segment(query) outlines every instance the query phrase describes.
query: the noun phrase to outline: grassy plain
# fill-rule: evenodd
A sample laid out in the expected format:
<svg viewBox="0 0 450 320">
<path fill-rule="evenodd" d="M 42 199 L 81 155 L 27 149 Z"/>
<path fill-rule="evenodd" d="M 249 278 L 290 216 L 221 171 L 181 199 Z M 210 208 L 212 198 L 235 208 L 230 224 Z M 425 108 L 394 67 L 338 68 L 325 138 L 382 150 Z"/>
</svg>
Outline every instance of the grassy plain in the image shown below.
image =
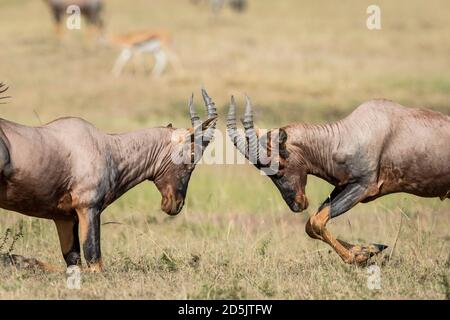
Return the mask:
<svg viewBox="0 0 450 320">
<path fill-rule="evenodd" d="M 134 71 L 131 64 L 117 80 L 109 72 L 119 49 L 94 44 L 84 30 L 67 32 L 61 42 L 55 38 L 49 12 L 41 0 L 0 0 L 0 80 L 10 84 L 11 102 L 0 107 L 3 118 L 29 125 L 38 125 L 62 116 L 81 116 L 105 131 L 120 132 L 172 123 L 177 127 L 189 126 L 186 108 L 187 97 L 203 83 L 219 106 L 221 115 L 225 115 L 230 94 L 235 94 L 241 104 L 243 92 L 253 97 L 258 126 L 275 127 L 295 121 L 316 122 L 332 121 L 344 116 L 365 100 L 382 96 L 413 107 L 426 106 L 450 115 L 450 61 L 449 2 L 445 0 L 419 1 L 377 1 L 382 10 L 382 30 L 370 32 L 365 26 L 367 6 L 372 2 L 363 0 L 343 1 L 253 0 L 245 14 L 236 14 L 226 10 L 219 16 L 213 16 L 206 7 L 192 5 L 186 0 L 108 0 L 105 14 L 108 33 L 117 33 L 146 29 L 161 29 L 171 31 L 174 47 L 185 69 L 179 74 L 170 69 L 160 79 L 154 79 L 141 70 Z M 197 168 L 191 180 L 185 208 L 176 218 L 167 216 L 159 210 L 160 195 L 152 184 L 144 183 L 126 194 L 103 213 L 101 222 L 118 222 L 102 226 L 102 249 L 107 271 L 99 275 L 83 274 L 82 290 L 76 291 L 66 289 L 64 275 L 0 269 L 0 299 L 96 298 L 178 299 L 182 298 L 367 299 L 450 299 L 450 203 L 397 194 L 357 207 L 329 224 L 334 234 L 352 243 L 384 243 L 390 246 L 385 255 L 373 260 L 381 269 L 381 290 L 368 290 L 367 269 L 345 265 L 325 244 L 309 239 L 304 230 L 304 223 L 331 191 L 331 185 L 310 177 L 307 189 L 311 207 L 304 214 L 291 213 L 269 180 L 247 165 L 203 166 Z M 13 252 L 63 265 L 55 228 L 51 222 L 0 210 L 0 235 L 9 227 L 16 231 L 22 223 L 24 236 L 17 241 Z M 219 127 L 224 128 L 223 116 Z"/>
</svg>

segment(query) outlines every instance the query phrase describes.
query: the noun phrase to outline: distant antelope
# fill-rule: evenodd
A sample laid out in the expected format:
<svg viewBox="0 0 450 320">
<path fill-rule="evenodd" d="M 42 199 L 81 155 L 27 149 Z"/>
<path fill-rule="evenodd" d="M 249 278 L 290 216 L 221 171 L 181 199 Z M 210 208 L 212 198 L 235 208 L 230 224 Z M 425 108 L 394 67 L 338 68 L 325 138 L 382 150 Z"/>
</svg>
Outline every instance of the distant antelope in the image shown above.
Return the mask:
<svg viewBox="0 0 450 320">
<path fill-rule="evenodd" d="M 85 18 L 87 23 L 95 27 L 100 30 L 103 26 L 103 22 L 101 17 L 101 13 L 103 8 L 103 0 L 44 0 L 49 6 L 52 12 L 55 22 L 56 30 L 58 34 L 61 32 L 61 25 L 63 22 L 63 18 L 67 13 L 67 8 L 72 5 L 76 5 L 80 8 L 80 12 Z"/>
<path fill-rule="evenodd" d="M 271 154 L 272 144 L 260 146 L 258 129 L 254 128 L 251 103 L 248 99 L 243 121 L 248 147 L 244 138 L 237 133 L 235 103 L 232 97 L 227 124 L 229 135 L 240 152 L 248 158 L 255 159 L 254 163 L 257 168 L 263 170 L 269 162 L 276 162 L 279 166 L 277 173 L 269 176 L 292 211 L 299 212 L 308 207 L 305 189 L 308 174 L 312 174 L 325 180 L 335 186 L 330 196 L 320 207 L 317 213 L 310 217 L 306 225 L 306 232 L 310 237 L 324 241 L 332 247 L 346 263 L 364 263 L 373 255 L 382 251 L 386 246 L 373 244 L 366 247 L 351 244 L 333 237 L 326 225 L 329 220 L 344 213 L 360 202 L 368 202 L 387 194 L 399 192 L 404 192 L 423 197 L 438 197 L 442 200 L 450 198 L 450 117 L 441 113 L 423 109 L 411 109 L 387 100 L 372 100 L 362 104 L 347 117 L 335 123 L 320 125 L 294 124 L 272 130 L 272 135 L 278 138 L 279 154 Z"/>
<path fill-rule="evenodd" d="M 106 37 L 106 42 L 115 45 L 120 46 L 122 50 L 117 59 L 111 72 L 117 77 L 121 74 L 123 69 L 129 60 L 133 58 L 141 58 L 142 53 L 148 53 L 154 56 L 155 62 L 152 71 L 153 76 L 158 77 L 163 73 L 169 61 L 173 64 L 176 69 L 180 70 L 179 62 L 177 57 L 170 48 L 170 37 L 167 32 L 147 31 L 142 31 L 119 35 L 114 35 Z"/>
<path fill-rule="evenodd" d="M 213 137 L 217 114 L 215 105 L 203 88 L 202 93 L 208 116 L 207 120 L 201 123 L 193 108 L 192 97 L 189 105 L 191 116 L 192 128 L 175 130 L 172 126 L 152 128 L 121 134 L 107 134 L 100 131 L 87 121 L 79 118 L 61 118 L 40 127 L 27 127 L 0 118 L 0 207 L 27 215 L 51 220 L 55 222 L 64 258 L 68 266 L 81 264 L 80 251 L 80 242 L 83 247 L 84 255 L 90 271 L 102 271 L 102 264 L 100 242 L 100 215 L 103 210 L 128 190 L 146 180 L 153 181 L 162 196 L 161 209 L 169 215 L 176 215 L 181 211 L 187 191 L 189 181 L 197 162 Z M 23 266 L 36 266 L 49 270 L 53 267 L 35 260 L 12 255 L 7 257 L 15 264 Z M 183 147 L 188 147 L 189 152 L 181 153 Z M 177 157 L 181 157 L 181 161 L 174 161 Z M 198 143 L 192 143 L 194 137 Z"/>
<path fill-rule="evenodd" d="M 228 4 L 232 10 L 236 11 L 237 12 L 242 12 L 246 10 L 247 6 L 248 5 L 247 0 L 207 0 L 209 3 L 213 12 L 215 13 L 219 13 L 226 4 Z M 192 3 L 197 4 L 201 2 L 201 0 L 191 0 Z"/>
</svg>

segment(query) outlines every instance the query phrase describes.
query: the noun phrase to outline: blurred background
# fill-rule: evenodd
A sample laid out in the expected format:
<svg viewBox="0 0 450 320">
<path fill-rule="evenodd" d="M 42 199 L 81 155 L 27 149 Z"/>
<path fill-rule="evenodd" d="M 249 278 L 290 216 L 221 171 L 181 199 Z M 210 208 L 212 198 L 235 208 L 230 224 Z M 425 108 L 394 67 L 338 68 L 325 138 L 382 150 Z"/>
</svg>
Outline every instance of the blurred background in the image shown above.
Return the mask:
<svg viewBox="0 0 450 320">
<path fill-rule="evenodd" d="M 243 94 L 247 93 L 253 100 L 257 125 L 264 128 L 278 127 L 293 122 L 327 122 L 342 118 L 364 101 L 374 98 L 387 98 L 411 107 L 427 107 L 450 115 L 450 2 L 446 0 L 414 1 L 376 1 L 381 9 L 381 30 L 368 30 L 366 9 L 374 1 L 356 0 L 339 1 L 249 0 L 244 4 L 202 0 L 104 0 L 101 15 L 104 25 L 101 31 L 90 29 L 83 19 L 80 30 L 67 30 L 63 21 L 61 31 L 56 32 L 52 12 L 46 0 L 0 0 L 0 80 L 8 84 L 11 98 L 0 110 L 2 118 L 28 125 L 40 125 L 62 116 L 80 116 L 106 132 L 121 132 L 173 123 L 175 127 L 189 127 L 187 101 L 192 91 L 196 93 L 197 109 L 201 110 L 199 88 L 203 83 L 219 108 L 219 126 L 223 131 L 230 94 L 236 95 L 242 112 Z M 176 218 L 166 217 L 159 209 L 160 194 L 148 183 L 138 186 L 105 211 L 103 221 L 117 221 L 129 227 L 109 225 L 103 227 L 102 240 L 106 266 L 112 271 L 109 286 L 91 280 L 99 290 L 81 290 L 78 297 L 234 298 L 374 298 L 441 298 L 448 294 L 448 267 L 445 263 L 449 254 L 450 205 L 435 199 L 421 199 L 401 194 L 389 196 L 367 205 L 360 205 L 331 224 L 343 238 L 352 242 L 379 242 L 391 245 L 399 232 L 397 263 L 385 268 L 390 284 L 378 293 L 364 289 L 364 271 L 342 266 L 335 253 L 328 254 L 326 245 L 307 239 L 303 224 L 331 191 L 331 186 L 314 178 L 309 179 L 307 191 L 311 204 L 306 214 L 292 215 L 269 180 L 247 165 L 210 166 L 200 165 L 191 178 L 185 210 Z M 53 223 L 2 211 L 0 217 L 0 228 L 25 224 L 24 240 L 17 243 L 18 253 L 62 263 Z M 148 54 L 140 61 L 129 60 L 119 76 L 113 76 L 111 70 L 123 48 L 135 34 L 167 35 L 166 46 L 179 63 L 169 63 L 160 76 L 152 76 L 153 56 Z M 72 297 L 54 277 L 56 289 L 44 293 L 38 290 L 45 283 L 26 278 L 18 283 L 12 278 L 4 282 L 0 297 Z M 130 288 L 113 292 L 106 289 L 120 285 L 125 276 Z M 422 272 L 425 278 L 420 281 L 410 281 Z M 401 216 L 406 216 L 400 233 L 399 225 Z"/>
</svg>

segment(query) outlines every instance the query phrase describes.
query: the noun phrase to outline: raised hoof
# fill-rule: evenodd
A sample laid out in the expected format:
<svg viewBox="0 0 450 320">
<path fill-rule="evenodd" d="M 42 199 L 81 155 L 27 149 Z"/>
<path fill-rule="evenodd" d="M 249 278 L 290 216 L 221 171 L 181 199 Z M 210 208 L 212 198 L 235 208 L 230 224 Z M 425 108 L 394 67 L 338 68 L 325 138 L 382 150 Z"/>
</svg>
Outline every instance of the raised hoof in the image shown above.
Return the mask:
<svg viewBox="0 0 450 320">
<path fill-rule="evenodd" d="M 371 244 L 365 247 L 359 246 L 353 246 L 350 250 L 351 255 L 352 253 L 352 262 L 358 264 L 363 264 L 367 262 L 367 260 L 373 256 L 378 254 L 388 247 L 388 246 L 381 244 Z"/>
</svg>

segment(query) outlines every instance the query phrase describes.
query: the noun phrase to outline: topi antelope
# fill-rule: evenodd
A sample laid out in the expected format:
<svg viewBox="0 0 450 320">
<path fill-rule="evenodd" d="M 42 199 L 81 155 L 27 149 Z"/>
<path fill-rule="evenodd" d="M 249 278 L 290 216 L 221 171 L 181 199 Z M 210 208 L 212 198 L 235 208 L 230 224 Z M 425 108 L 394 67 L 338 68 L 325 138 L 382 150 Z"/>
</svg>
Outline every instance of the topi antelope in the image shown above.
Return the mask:
<svg viewBox="0 0 450 320">
<path fill-rule="evenodd" d="M 195 112 L 191 98 L 189 106 L 191 115 L 192 129 L 175 129 L 171 126 L 152 128 L 121 134 L 107 134 L 100 131 L 87 121 L 79 118 L 61 118 L 40 127 L 27 127 L 0 118 L 0 207 L 34 217 L 50 219 L 55 222 L 64 258 L 68 266 L 81 264 L 80 249 L 80 241 L 83 248 L 85 259 L 90 271 L 102 271 L 102 264 L 100 242 L 100 215 L 103 210 L 128 190 L 140 183 L 147 180 L 153 181 L 162 196 L 161 209 L 169 215 L 177 215 L 182 209 L 191 175 L 199 159 L 213 137 L 217 116 L 215 104 L 203 88 L 202 95 L 206 106 L 208 118 L 202 123 Z M 15 265 L 36 265 L 44 269 L 53 269 L 50 265 L 18 256 L 9 256 Z"/>
<path fill-rule="evenodd" d="M 155 77 L 159 77 L 164 71 L 169 60 L 177 70 L 181 69 L 178 57 L 173 52 L 170 48 L 170 37 L 166 32 L 144 31 L 139 32 L 134 32 L 122 35 L 116 35 L 108 36 L 105 40 L 107 43 L 119 46 L 123 49 L 122 50 L 117 59 L 112 70 L 114 76 L 119 77 L 128 61 L 134 57 L 141 59 L 141 55 L 144 53 L 148 53 L 154 56 L 155 63 L 152 69 L 152 75 Z"/>
<path fill-rule="evenodd" d="M 328 221 L 346 212 L 360 202 L 365 203 L 391 193 L 404 192 L 423 197 L 438 197 L 442 200 L 450 199 L 450 117 L 441 113 L 423 109 L 411 109 L 387 100 L 372 100 L 362 104 L 344 119 L 335 123 L 320 125 L 294 124 L 271 130 L 269 135 L 264 135 L 254 128 L 251 101 L 247 98 L 245 114 L 242 120 L 246 138 L 239 135 L 236 125 L 236 115 L 234 97 L 232 100 L 227 120 L 228 134 L 239 151 L 260 170 L 265 170 L 270 162 L 276 162 L 278 167 L 274 174 L 269 176 L 292 211 L 299 212 L 307 208 L 308 201 L 305 195 L 305 187 L 309 173 L 327 181 L 335 187 L 329 197 L 309 219 L 306 225 L 306 233 L 312 238 L 322 240 L 332 247 L 346 263 L 364 263 L 372 256 L 382 251 L 387 246 L 374 244 L 365 247 L 354 245 L 335 238 L 326 227 Z M 276 154 L 272 152 L 274 146 L 280 150 Z M 271 141 L 268 137 L 277 137 Z"/>
<path fill-rule="evenodd" d="M 81 15 L 85 16 L 87 23 L 95 27 L 100 30 L 103 26 L 103 22 L 101 16 L 101 12 L 103 8 L 103 0 L 44 0 L 49 6 L 52 12 L 55 22 L 55 28 L 57 33 L 60 34 L 61 30 L 62 19 L 66 15 L 67 9 L 71 6 L 77 6 L 80 10 Z"/>
</svg>

